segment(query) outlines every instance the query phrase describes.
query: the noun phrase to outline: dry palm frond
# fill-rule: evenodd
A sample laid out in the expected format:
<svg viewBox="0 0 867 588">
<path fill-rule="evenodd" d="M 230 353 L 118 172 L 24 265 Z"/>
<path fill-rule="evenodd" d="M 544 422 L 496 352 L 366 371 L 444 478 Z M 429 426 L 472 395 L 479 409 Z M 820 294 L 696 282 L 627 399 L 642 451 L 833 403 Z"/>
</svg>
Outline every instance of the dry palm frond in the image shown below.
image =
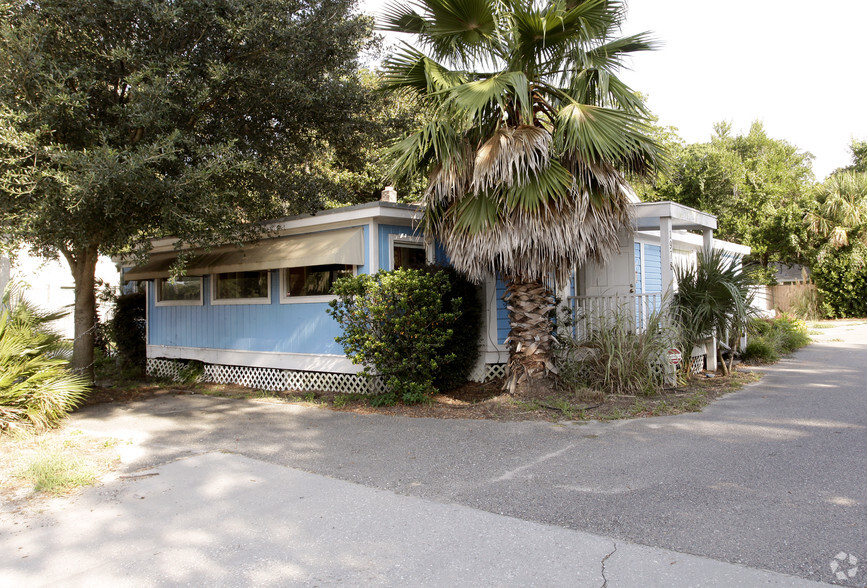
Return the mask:
<svg viewBox="0 0 867 588">
<path fill-rule="evenodd" d="M 445 216 L 438 231 L 455 267 L 477 282 L 494 273 L 510 276 L 521 276 L 526 279 L 542 279 L 551 273 L 564 280 L 571 269 L 587 260 L 604 261 L 611 252 L 619 251 L 619 231 L 631 225 L 632 208 L 624 192 L 617 197 L 607 196 L 593 199 L 587 192 L 574 191 L 568 197 L 542 207 L 535 213 L 527 214 L 518 209 L 507 213 L 500 211 L 499 221 L 481 232 L 453 231 L 453 217 Z"/>
<path fill-rule="evenodd" d="M 475 157 L 471 190 L 475 193 L 487 191 L 501 186 L 510 187 L 517 182 L 526 182 L 528 177 L 535 174 L 549 164 L 549 151 L 552 140 L 551 135 L 543 128 L 523 125 L 516 128 L 500 127 L 494 134 L 476 153 Z"/>
<path fill-rule="evenodd" d="M 828 235 L 828 241 L 830 245 L 838 249 L 847 246 L 849 243 L 847 232 L 842 226 L 835 226 Z"/>
</svg>

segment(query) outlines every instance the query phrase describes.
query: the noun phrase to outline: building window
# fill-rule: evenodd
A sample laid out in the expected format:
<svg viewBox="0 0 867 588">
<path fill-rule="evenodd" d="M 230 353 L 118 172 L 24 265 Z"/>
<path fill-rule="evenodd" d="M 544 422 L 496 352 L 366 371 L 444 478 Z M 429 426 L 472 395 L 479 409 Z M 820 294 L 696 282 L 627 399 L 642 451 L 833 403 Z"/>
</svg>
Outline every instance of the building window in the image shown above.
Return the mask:
<svg viewBox="0 0 867 588">
<path fill-rule="evenodd" d="M 407 268 L 410 269 L 418 269 L 426 266 L 426 252 L 424 246 L 420 243 L 408 243 L 396 242 L 393 247 L 393 269 Z"/>
<path fill-rule="evenodd" d="M 158 305 L 198 305 L 202 304 L 202 277 L 185 276 L 180 278 L 172 279 L 161 278 L 156 280 L 156 301 Z"/>
<path fill-rule="evenodd" d="M 311 266 L 287 268 L 283 270 L 283 278 L 282 299 L 312 296 L 329 296 L 334 282 L 338 278 L 353 275 L 354 265 L 332 264 L 330 265 Z"/>
<path fill-rule="evenodd" d="M 260 270 L 256 271 L 232 272 L 214 274 L 213 302 L 217 304 L 230 302 L 241 303 L 268 303 L 270 299 L 270 270 Z"/>
</svg>

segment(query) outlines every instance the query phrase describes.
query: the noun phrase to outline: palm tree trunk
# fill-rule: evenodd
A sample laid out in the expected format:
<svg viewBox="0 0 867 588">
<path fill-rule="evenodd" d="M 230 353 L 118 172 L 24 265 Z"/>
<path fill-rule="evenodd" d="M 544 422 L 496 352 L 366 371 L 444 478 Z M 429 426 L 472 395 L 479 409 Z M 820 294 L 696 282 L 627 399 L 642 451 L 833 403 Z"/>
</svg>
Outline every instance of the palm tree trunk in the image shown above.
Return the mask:
<svg viewBox="0 0 867 588">
<path fill-rule="evenodd" d="M 551 374 L 556 374 L 553 345 L 555 341 L 552 331 L 552 325 L 549 314 L 554 308 L 553 296 L 544 283 L 537 281 L 527 281 L 519 279 L 508 280 L 505 298 L 509 315 L 511 329 L 506 342 L 509 349 L 509 361 L 504 388 L 514 395 L 527 395 L 536 387 L 547 386 Z"/>
</svg>

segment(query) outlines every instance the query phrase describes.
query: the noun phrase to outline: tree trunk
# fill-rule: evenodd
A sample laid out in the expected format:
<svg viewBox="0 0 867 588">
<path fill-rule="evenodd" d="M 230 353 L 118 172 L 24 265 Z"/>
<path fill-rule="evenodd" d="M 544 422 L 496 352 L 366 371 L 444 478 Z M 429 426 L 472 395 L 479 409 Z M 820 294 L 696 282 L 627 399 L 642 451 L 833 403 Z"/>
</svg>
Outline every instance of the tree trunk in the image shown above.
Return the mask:
<svg viewBox="0 0 867 588">
<path fill-rule="evenodd" d="M 724 377 L 728 375 L 728 367 L 726 361 L 723 357 L 721 348 L 718 344 L 717 350 L 718 362 L 721 367 Z"/>
<path fill-rule="evenodd" d="M 509 351 L 509 360 L 506 381 L 503 387 L 512 394 L 527 395 L 536 387 L 546 386 L 551 375 L 557 372 L 554 362 L 554 338 L 549 314 L 554 307 L 553 295 L 542 282 L 513 279 L 508 282 L 505 298 L 509 315 L 511 330 L 506 341 Z"/>
<path fill-rule="evenodd" d="M 73 371 L 87 378 L 90 383 L 94 381 L 94 340 L 96 323 L 95 319 L 96 313 L 95 273 L 98 256 L 97 247 L 88 248 L 72 252 L 63 252 L 72 272 L 75 284 L 74 329 L 73 356 L 70 364 Z"/>
</svg>

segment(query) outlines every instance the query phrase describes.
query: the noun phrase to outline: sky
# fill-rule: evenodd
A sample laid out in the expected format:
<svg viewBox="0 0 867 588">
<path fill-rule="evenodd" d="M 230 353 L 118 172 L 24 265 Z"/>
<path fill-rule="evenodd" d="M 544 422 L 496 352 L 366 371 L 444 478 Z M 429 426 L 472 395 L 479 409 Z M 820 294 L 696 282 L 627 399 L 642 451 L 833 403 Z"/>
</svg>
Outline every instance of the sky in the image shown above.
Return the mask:
<svg viewBox="0 0 867 588">
<path fill-rule="evenodd" d="M 709 141 L 715 122 L 729 121 L 736 132 L 747 132 L 753 121 L 762 121 L 770 137 L 785 140 L 814 155 L 813 169 L 820 181 L 835 169 L 851 163 L 848 147 L 853 138 L 867 141 L 867 0 L 826 0 L 817 3 L 800 0 L 630 0 L 623 35 L 649 31 L 662 46 L 656 51 L 641 54 L 632 59 L 631 68 L 620 76 L 634 89 L 643 93 L 661 125 L 677 127 L 679 135 L 688 143 Z M 362 0 L 362 10 L 375 15 L 388 3 L 384 0 Z"/>
</svg>

